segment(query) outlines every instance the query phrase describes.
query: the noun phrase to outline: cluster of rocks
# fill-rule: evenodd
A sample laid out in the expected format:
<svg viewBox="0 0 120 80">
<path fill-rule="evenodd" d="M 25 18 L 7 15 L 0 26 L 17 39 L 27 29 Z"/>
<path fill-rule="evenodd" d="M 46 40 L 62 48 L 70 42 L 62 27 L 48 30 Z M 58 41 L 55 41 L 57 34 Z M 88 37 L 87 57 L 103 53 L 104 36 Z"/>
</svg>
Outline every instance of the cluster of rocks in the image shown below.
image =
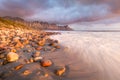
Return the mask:
<svg viewBox="0 0 120 80">
<path fill-rule="evenodd" d="M 17 63 L 19 62 L 20 64 L 16 66 L 14 66 L 14 70 L 19 70 L 25 66 L 27 64 L 36 62 L 40 64 L 40 66 L 45 67 L 49 67 L 53 65 L 53 62 L 51 60 L 47 59 L 46 58 L 41 56 L 42 55 L 48 53 L 46 52 L 51 52 L 56 51 L 60 49 L 60 46 L 58 40 L 54 40 L 49 38 L 49 35 L 58 34 L 60 33 L 51 32 L 53 33 L 48 32 L 50 33 L 40 31 L 30 30 L 19 30 L 9 29 L 11 30 L 6 29 L 2 30 L 1 28 L 0 33 L 0 67 L 4 67 L 6 65 L 11 65 L 13 63 Z M 65 67 L 63 67 L 58 69 L 57 69 L 55 73 L 56 75 L 61 76 L 65 71 Z M 25 70 L 23 73 L 23 75 L 30 75 L 28 74 L 33 73 L 29 70 Z M 46 78 L 49 74 L 45 74 Z M 0 75 L 1 77 L 1 73 L 4 73 L 1 71 Z"/>
</svg>

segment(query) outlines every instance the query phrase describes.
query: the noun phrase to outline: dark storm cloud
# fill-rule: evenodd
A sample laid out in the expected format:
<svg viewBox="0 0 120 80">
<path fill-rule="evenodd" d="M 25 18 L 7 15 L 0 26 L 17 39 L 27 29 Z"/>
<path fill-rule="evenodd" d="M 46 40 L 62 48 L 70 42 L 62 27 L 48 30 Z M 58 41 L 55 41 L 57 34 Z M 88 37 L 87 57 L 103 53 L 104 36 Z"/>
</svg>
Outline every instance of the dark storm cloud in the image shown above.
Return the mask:
<svg viewBox="0 0 120 80">
<path fill-rule="evenodd" d="M 47 6 L 48 8 L 48 6 L 44 0 L 34 0 L 36 1 L 30 0 L 5 0 L 1 1 L 2 8 L 1 6 L 0 10 L 0 15 L 4 16 L 7 15 L 14 16 L 18 16 L 22 17 L 31 16 L 35 14 L 36 14 L 36 10 L 39 8 L 42 8 L 40 9 L 44 8 L 44 10 Z"/>
<path fill-rule="evenodd" d="M 80 2 L 78 3 L 86 4 L 90 5 L 88 4 L 104 4 L 108 5 L 111 11 L 115 12 L 119 12 L 120 10 L 120 0 L 77 0 Z"/>
<path fill-rule="evenodd" d="M 0 15 L 3 16 L 15 16 L 24 17 L 26 19 L 36 19 L 46 21 L 60 23 L 69 23 L 79 21 L 88 21 L 98 19 L 102 19 L 100 18 L 106 17 L 113 14 L 119 14 L 120 12 L 120 4 L 119 6 L 120 0 L 0 0 Z"/>
</svg>

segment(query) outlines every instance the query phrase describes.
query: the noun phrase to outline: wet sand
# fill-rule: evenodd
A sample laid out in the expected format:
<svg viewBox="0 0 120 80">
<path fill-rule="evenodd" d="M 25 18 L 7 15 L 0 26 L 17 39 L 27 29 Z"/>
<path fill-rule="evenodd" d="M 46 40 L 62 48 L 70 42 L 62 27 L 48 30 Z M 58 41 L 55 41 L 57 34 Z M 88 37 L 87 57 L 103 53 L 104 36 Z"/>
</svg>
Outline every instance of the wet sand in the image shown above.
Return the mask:
<svg viewBox="0 0 120 80">
<path fill-rule="evenodd" d="M 76 58 L 76 54 L 77 55 L 78 61 L 78 66 L 74 65 L 71 66 L 78 67 L 74 72 L 76 74 L 71 76 L 74 77 L 76 80 L 77 76 L 75 75 L 79 75 L 79 79 L 82 80 L 120 80 L 120 75 L 119 77 L 120 71 L 119 69 L 120 65 L 120 46 L 120 32 L 86 32 L 79 32 L 73 31 L 75 32 L 64 32 L 60 35 L 54 36 L 51 37 L 54 39 L 56 39 L 60 41 L 63 46 L 67 46 L 68 48 L 67 53 L 69 53 L 71 55 L 75 56 L 73 60 L 72 60 L 73 62 Z M 72 70 L 76 69 L 72 67 L 71 69 L 74 69 Z M 82 71 L 83 69 L 83 73 Z"/>
<path fill-rule="evenodd" d="M 100 80 L 98 74 L 96 74 L 97 70 L 95 66 L 93 67 L 94 66 L 88 63 L 90 62 L 86 62 L 81 59 L 83 58 L 78 58 L 77 55 L 68 53 L 66 52 L 67 48 L 62 47 L 61 49 L 54 52 L 50 52 L 44 53 L 44 54 L 40 56 L 43 57 L 52 61 L 53 62 L 52 66 L 48 67 L 42 67 L 39 62 L 35 62 L 27 64 L 24 64 L 23 68 L 22 68 L 19 70 L 14 70 L 13 68 L 19 64 L 20 64 L 23 62 L 21 61 L 23 58 L 17 62 L 11 63 L 9 63 L 5 65 L 0 68 L 0 71 L 4 72 L 6 74 L 1 74 L 2 79 L 5 80 L 81 80 L 79 79 L 84 80 Z M 60 66 L 65 66 L 66 70 L 64 74 L 60 76 L 57 76 L 55 73 L 56 69 Z M 30 70 L 32 73 L 30 75 L 26 76 L 22 74 L 24 70 Z M 46 72 L 49 76 L 47 77 L 45 77 Z M 23 53 L 24 57 L 26 56 Z M 28 56 L 27 54 L 26 57 Z"/>
</svg>

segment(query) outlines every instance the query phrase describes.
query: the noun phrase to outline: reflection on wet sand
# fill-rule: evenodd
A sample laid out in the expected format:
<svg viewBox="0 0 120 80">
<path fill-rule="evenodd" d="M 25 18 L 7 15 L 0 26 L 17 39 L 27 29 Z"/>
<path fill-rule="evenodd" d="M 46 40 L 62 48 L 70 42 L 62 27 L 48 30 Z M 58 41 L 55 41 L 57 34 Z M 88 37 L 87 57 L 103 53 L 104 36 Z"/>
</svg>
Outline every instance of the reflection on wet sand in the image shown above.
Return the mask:
<svg viewBox="0 0 120 80">
<path fill-rule="evenodd" d="M 120 71 L 119 69 L 120 65 L 120 53 L 119 55 L 120 49 L 119 51 L 120 45 L 119 46 L 120 42 L 119 40 L 120 36 L 118 31 L 118 33 L 109 32 L 103 33 L 105 32 L 96 33 L 98 32 L 79 32 L 81 33 L 76 32 L 73 33 L 75 34 L 69 33 L 70 34 L 64 33 L 61 35 L 57 36 L 53 36 L 53 38 L 60 40 L 60 41 L 63 45 L 68 47 L 66 51 L 66 56 L 68 57 L 64 58 L 69 61 L 62 60 L 69 66 L 69 71 L 67 75 L 66 76 L 67 78 L 62 80 L 120 80 L 120 75 L 119 77 Z"/>
</svg>

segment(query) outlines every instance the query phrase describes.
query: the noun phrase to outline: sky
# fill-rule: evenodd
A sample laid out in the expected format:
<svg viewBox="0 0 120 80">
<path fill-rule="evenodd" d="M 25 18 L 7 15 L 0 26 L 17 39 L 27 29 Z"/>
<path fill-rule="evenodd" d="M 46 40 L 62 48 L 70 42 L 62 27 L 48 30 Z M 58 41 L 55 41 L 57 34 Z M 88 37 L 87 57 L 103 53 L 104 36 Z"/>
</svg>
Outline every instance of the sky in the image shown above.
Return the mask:
<svg viewBox="0 0 120 80">
<path fill-rule="evenodd" d="M 19 17 L 23 18 L 27 20 L 39 20 L 48 22 L 53 23 L 65 24 L 69 24 L 77 22 L 85 22 L 99 20 L 109 18 L 115 17 L 119 17 L 120 15 L 120 0 L 0 0 L 0 16 L 8 16 Z"/>
</svg>

